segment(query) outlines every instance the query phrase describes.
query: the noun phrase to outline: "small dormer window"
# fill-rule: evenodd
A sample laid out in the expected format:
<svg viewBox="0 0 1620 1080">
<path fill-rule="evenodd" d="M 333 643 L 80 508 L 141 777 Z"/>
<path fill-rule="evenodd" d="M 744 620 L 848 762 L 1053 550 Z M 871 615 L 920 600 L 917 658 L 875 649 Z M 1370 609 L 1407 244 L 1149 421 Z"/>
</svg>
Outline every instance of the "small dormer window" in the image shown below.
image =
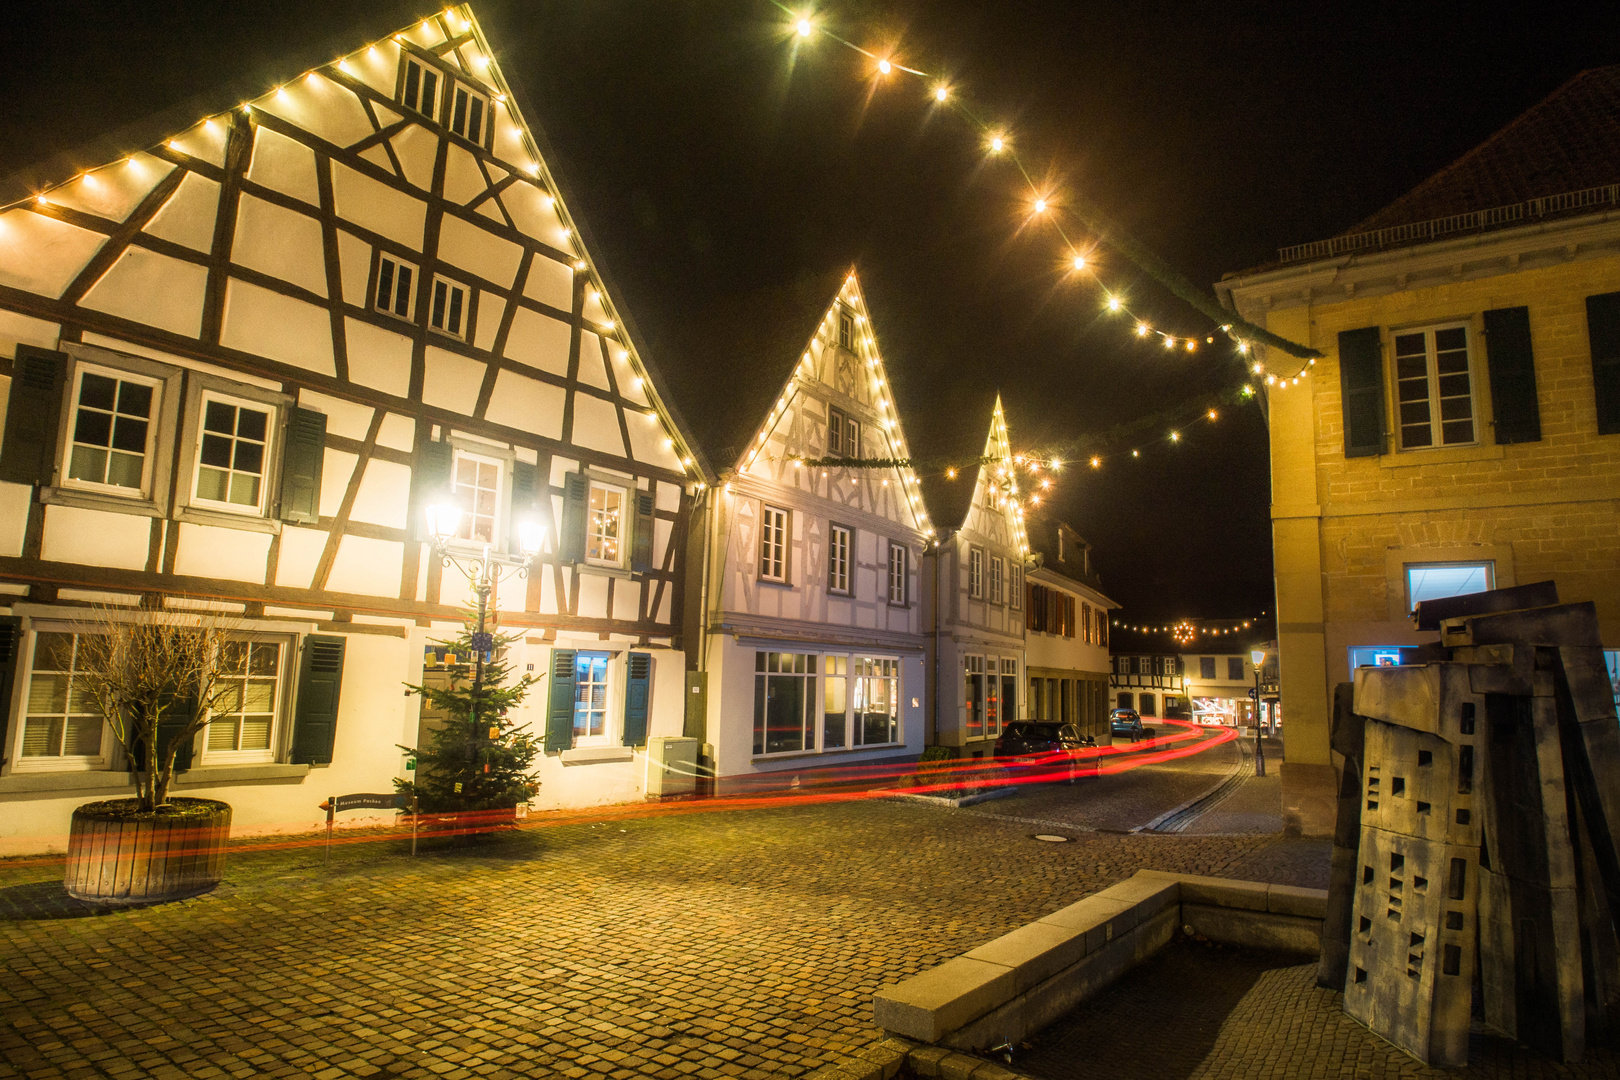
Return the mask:
<svg viewBox="0 0 1620 1080">
<path fill-rule="evenodd" d="M 412 264 L 386 254 L 380 254 L 378 262 L 376 295 L 374 305 L 377 310 L 406 319 L 411 319 L 415 292 L 414 288 L 416 269 Z"/>
<path fill-rule="evenodd" d="M 853 351 L 853 330 L 854 322 L 853 318 L 848 312 L 840 310 L 838 317 L 838 343 L 841 347 Z"/>
<path fill-rule="evenodd" d="M 401 92 L 401 103 L 407 108 L 435 119 L 440 76 L 436 70 L 419 59 L 407 55 L 404 60 L 404 68 Z"/>
<path fill-rule="evenodd" d="M 454 87 L 450 104 L 448 126 L 453 133 L 482 147 L 490 110 L 487 96 L 467 85 L 457 82 Z"/>
</svg>

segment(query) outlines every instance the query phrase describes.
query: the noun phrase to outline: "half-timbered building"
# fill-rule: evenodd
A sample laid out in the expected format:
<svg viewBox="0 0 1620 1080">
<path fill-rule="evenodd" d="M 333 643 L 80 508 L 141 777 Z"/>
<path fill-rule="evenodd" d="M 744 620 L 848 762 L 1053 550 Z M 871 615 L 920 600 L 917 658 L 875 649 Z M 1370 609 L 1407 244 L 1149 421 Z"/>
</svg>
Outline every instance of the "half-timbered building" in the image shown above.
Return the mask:
<svg viewBox="0 0 1620 1080">
<path fill-rule="evenodd" d="M 1025 717 L 1021 687 L 1025 674 L 1025 576 L 1030 550 L 1019 505 L 1017 477 L 1000 395 L 992 407 L 988 432 L 976 471 L 930 480 L 927 500 L 936 515 L 936 542 L 931 546 L 924 572 L 930 579 L 925 595 L 931 677 L 937 690 L 931 715 L 933 744 L 955 748 L 961 757 L 988 757 L 1005 723 Z"/>
<path fill-rule="evenodd" d="M 0 803 L 5 804 L 4 850 L 38 850 L 61 842 L 74 804 L 131 790 L 117 743 L 76 691 L 72 638 L 124 609 L 229 613 L 242 631 L 241 693 L 188 748 L 176 792 L 230 801 L 239 831 L 308 829 L 330 793 L 390 789 L 419 733 L 419 701 L 401 690 L 442 657 L 432 639 L 451 637 L 469 600 L 468 581 L 426 544 L 425 507 L 446 501 L 461 510 L 452 547 L 513 559 L 521 525 L 545 527 L 543 549 L 526 575 L 507 574 L 495 599 L 517 668 L 543 677 L 524 714 L 546 736 L 537 807 L 639 798 L 649 734 L 681 734 L 684 664 L 678 632 L 686 519 L 700 468 L 578 227 L 469 7 L 456 6 L 242 100 L 220 101 L 185 124 L 150 128 L 113 154 L 53 162 L 0 192 L 0 353 L 10 386 L 0 462 Z"/>
<path fill-rule="evenodd" d="M 1039 519 L 1024 522 L 1033 549 L 1025 579 L 1024 607 L 1028 669 L 1025 717 L 1073 724 L 1081 735 L 1090 735 L 1102 743 L 1110 742 L 1109 703 L 1110 661 L 1108 628 L 1110 611 L 1120 606 L 1101 592 L 1101 579 L 1093 563 L 1091 545 L 1065 522 Z"/>
<path fill-rule="evenodd" d="M 924 649 L 918 568 L 930 530 L 915 473 L 898 462 L 910 456 L 860 284 L 852 271 L 826 307 L 826 294 L 786 332 L 779 328 L 761 337 L 782 342 L 782 355 L 758 356 L 754 370 L 786 374 L 773 405 L 747 422 L 748 436 L 707 503 L 708 596 L 702 656 L 708 695 L 706 731 L 720 790 L 745 788 L 792 771 L 856 767 L 920 754 L 923 745 Z"/>
</svg>

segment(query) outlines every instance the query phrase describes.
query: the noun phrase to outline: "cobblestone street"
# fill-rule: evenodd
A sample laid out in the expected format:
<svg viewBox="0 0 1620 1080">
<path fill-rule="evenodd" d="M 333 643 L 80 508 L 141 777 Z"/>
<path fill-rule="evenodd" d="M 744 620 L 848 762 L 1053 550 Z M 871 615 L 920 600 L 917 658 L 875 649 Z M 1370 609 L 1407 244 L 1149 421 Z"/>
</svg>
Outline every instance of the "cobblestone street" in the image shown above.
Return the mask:
<svg viewBox="0 0 1620 1080">
<path fill-rule="evenodd" d="M 1036 842 L 1023 818 L 1049 814 L 1058 804 L 1106 803 L 1158 778 L 1036 788 L 994 805 L 1003 817 L 888 799 L 620 818 L 524 831 L 469 851 L 426 850 L 413 861 L 400 840 L 340 845 L 324 869 L 319 848 L 243 847 L 216 892 L 187 902 L 116 913 L 91 913 L 62 894 L 59 862 L 0 862 L 0 1077 L 317 1075 L 321 1077 L 688 1076 L 791 1076 L 801 1074 L 875 1038 L 871 993 L 1147 867 L 1219 875 L 1266 866 L 1269 850 L 1298 862 L 1280 836 L 1123 834 L 1072 830 L 1070 843 Z"/>
</svg>

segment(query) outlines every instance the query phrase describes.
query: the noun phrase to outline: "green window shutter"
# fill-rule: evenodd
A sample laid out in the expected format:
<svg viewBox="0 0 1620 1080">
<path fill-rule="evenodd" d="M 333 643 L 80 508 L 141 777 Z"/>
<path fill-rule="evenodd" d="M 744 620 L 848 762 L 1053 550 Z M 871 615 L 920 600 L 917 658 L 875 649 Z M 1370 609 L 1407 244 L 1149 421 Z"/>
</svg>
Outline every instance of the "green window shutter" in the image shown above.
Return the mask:
<svg viewBox="0 0 1620 1080">
<path fill-rule="evenodd" d="M 311 636 L 305 639 L 300 671 L 293 735 L 292 762 L 302 764 L 329 764 L 332 760 L 346 643 L 342 636 Z"/>
<path fill-rule="evenodd" d="M 171 745 L 175 745 L 175 771 L 182 771 L 191 768 L 196 734 L 182 742 L 178 741 L 183 731 L 193 720 L 196 714 L 196 702 L 189 700 L 176 706 L 164 715 L 157 727 L 157 745 L 160 758 L 166 753 Z"/>
<path fill-rule="evenodd" d="M 512 474 L 511 519 L 508 528 L 508 550 L 515 555 L 522 555 L 520 524 L 531 521 L 539 522 L 545 520 L 539 502 L 539 470 L 537 465 L 518 461 L 513 463 Z"/>
<path fill-rule="evenodd" d="M 3 443 L 0 443 L 0 480 L 17 483 L 47 485 L 53 482 L 54 462 L 66 369 L 66 354 L 18 345 L 13 366 Z"/>
<path fill-rule="evenodd" d="M 282 458 L 280 520 L 291 523 L 313 524 L 318 522 L 327 419 L 325 413 L 294 406 L 289 413 Z"/>
<path fill-rule="evenodd" d="M 412 526 L 417 540 L 430 540 L 425 512 L 428 506 L 448 498 L 450 489 L 453 454 L 451 443 L 428 441 L 419 446 L 413 470 L 413 483 L 416 511 Z"/>
<path fill-rule="evenodd" d="M 1603 435 L 1620 433 L 1620 291 L 1587 297 L 1586 301 L 1598 434 Z"/>
<path fill-rule="evenodd" d="M 565 475 L 563 512 L 559 538 L 559 558 L 566 563 L 578 563 L 583 561 L 585 556 L 585 535 L 587 512 L 588 482 L 583 474 L 576 472 Z"/>
<path fill-rule="evenodd" d="M 1344 434 L 1345 457 L 1377 456 L 1385 452 L 1385 397 L 1382 352 L 1379 328 L 1375 326 L 1339 333 L 1338 340 Z"/>
<path fill-rule="evenodd" d="M 1527 306 L 1484 311 L 1484 317 L 1489 375 L 1494 417 L 1494 436 L 1496 444 L 1510 444 L 1540 440 L 1541 436 L 1533 355 Z"/>
<path fill-rule="evenodd" d="M 0 616 L 0 766 L 6 763 L 6 748 L 10 745 L 8 741 L 8 721 L 11 714 L 11 699 L 15 683 L 22 641 L 20 616 Z"/>
<path fill-rule="evenodd" d="M 653 543 L 654 519 L 654 496 L 651 492 L 632 491 L 635 508 L 631 553 L 631 568 L 633 572 L 644 573 L 652 569 L 651 563 Z"/>
<path fill-rule="evenodd" d="M 630 652 L 627 659 L 627 678 L 622 745 L 633 747 L 645 745 L 647 738 L 652 657 L 648 653 Z"/>
<path fill-rule="evenodd" d="M 551 682 L 549 690 L 544 750 L 550 752 L 571 749 L 573 742 L 573 721 L 575 702 L 575 649 L 553 649 L 551 663 Z"/>
</svg>

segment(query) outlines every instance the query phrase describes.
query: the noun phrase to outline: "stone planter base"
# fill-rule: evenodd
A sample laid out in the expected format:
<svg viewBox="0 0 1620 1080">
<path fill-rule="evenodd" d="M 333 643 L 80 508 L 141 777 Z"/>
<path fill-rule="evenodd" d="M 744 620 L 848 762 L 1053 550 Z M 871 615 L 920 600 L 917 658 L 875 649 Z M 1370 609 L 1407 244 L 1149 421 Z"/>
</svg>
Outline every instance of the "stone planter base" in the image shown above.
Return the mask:
<svg viewBox="0 0 1620 1080">
<path fill-rule="evenodd" d="M 223 875 L 225 860 L 224 844 L 229 834 L 231 811 L 229 804 L 209 799 L 175 798 L 164 811 L 136 814 L 133 798 L 88 804 L 75 809 L 72 818 L 64 883 L 67 893 L 77 899 L 104 905 L 146 904 L 198 895 L 215 887 Z"/>
</svg>

